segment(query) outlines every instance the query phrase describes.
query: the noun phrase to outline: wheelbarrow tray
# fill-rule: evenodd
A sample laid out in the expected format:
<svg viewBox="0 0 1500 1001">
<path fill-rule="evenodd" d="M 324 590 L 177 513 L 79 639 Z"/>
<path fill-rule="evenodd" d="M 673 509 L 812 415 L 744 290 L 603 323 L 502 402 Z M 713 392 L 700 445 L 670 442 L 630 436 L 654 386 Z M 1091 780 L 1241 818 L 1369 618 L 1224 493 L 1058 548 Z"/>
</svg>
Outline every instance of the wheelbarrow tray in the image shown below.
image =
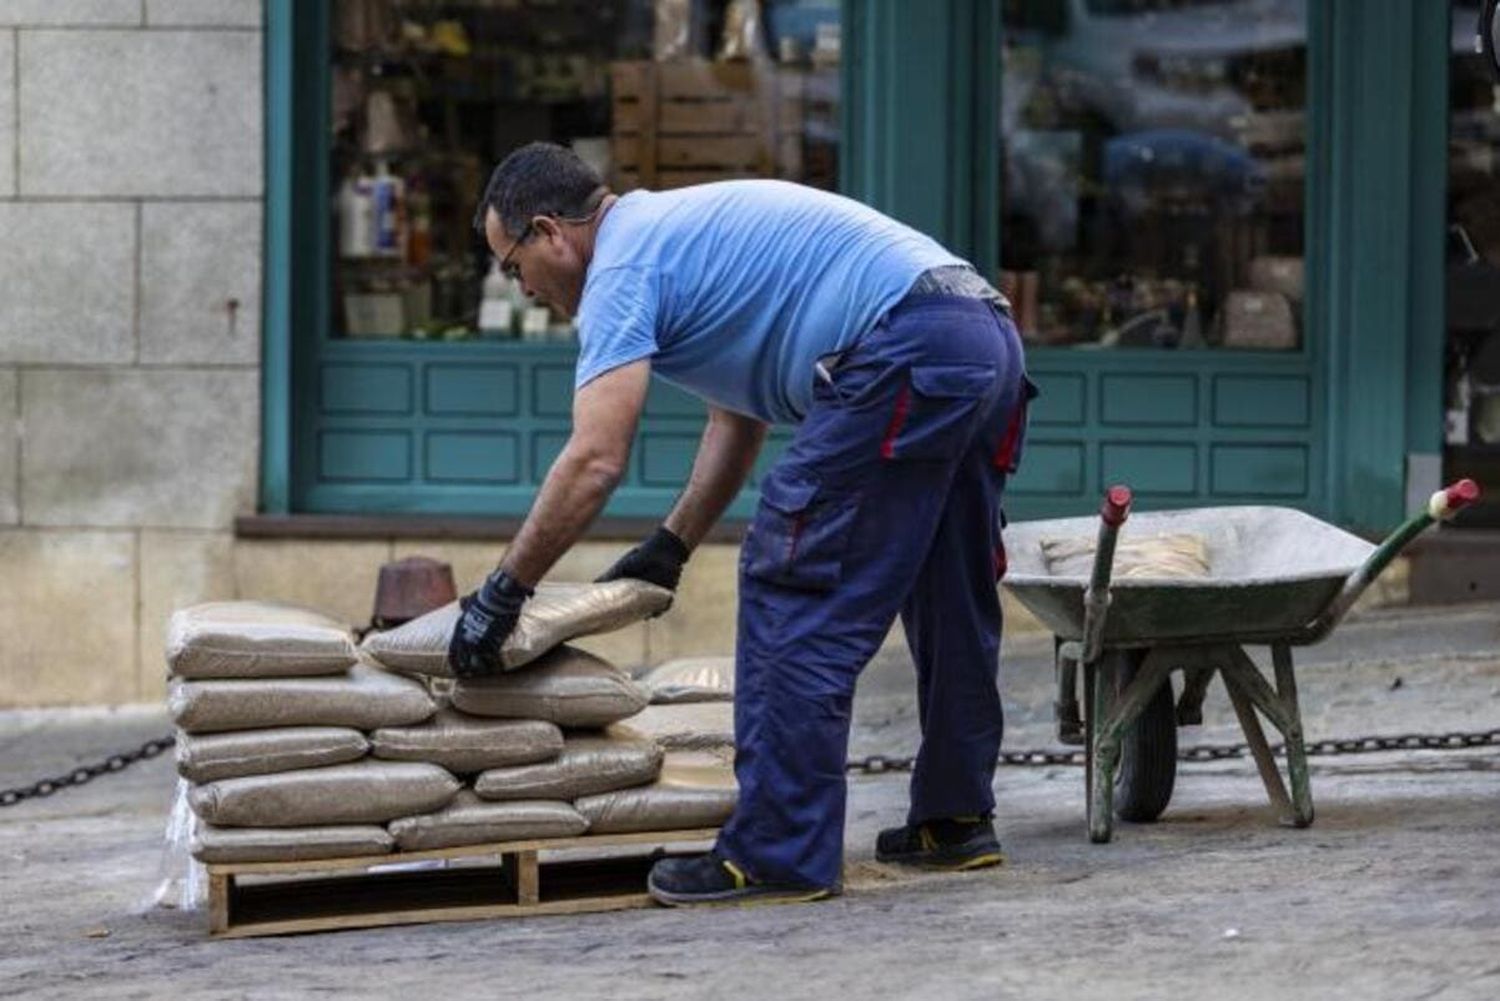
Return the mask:
<svg viewBox="0 0 1500 1001">
<path fill-rule="evenodd" d="M 1120 532 L 1121 543 L 1162 535 L 1191 534 L 1203 538 L 1210 568 L 1206 578 L 1114 578 L 1103 638 L 1105 645 L 1134 646 L 1294 634 L 1328 608 L 1348 578 L 1376 549 L 1372 544 L 1297 510 L 1270 506 L 1233 506 L 1134 514 Z M 1010 524 L 1004 533 L 1009 568 L 1003 584 L 1059 638 L 1082 639 L 1087 576 L 1057 576 L 1050 573 L 1042 549 L 1043 540 L 1094 538 L 1099 530 L 1097 516 Z"/>
</svg>

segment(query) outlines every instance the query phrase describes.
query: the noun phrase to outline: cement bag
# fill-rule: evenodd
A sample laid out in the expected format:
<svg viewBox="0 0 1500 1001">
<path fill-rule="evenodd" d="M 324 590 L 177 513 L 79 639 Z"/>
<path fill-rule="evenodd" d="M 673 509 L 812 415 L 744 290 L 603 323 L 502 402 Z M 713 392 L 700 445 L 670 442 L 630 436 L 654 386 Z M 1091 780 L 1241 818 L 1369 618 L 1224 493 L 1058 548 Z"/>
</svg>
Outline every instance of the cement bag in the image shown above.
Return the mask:
<svg viewBox="0 0 1500 1001">
<path fill-rule="evenodd" d="M 179 775 L 195 783 L 204 783 L 226 778 L 272 773 L 346 763 L 364 757 L 370 748 L 366 737 L 357 730 L 331 727 L 287 727 L 196 736 L 181 734 L 176 741 L 176 761 Z"/>
<path fill-rule="evenodd" d="M 534 596 L 523 604 L 519 622 L 502 649 L 502 668 L 507 671 L 526 664 L 572 638 L 614 631 L 665 611 L 671 604 L 672 592 L 640 580 L 620 580 L 599 584 L 575 583 L 541 583 Z M 439 676 L 452 676 L 446 653 L 460 611 L 456 601 L 392 630 L 372 634 L 363 641 L 362 648 L 387 668 Z"/>
<path fill-rule="evenodd" d="M 475 779 L 474 788 L 479 796 L 493 800 L 573 800 L 579 797 L 649 783 L 655 780 L 661 767 L 663 752 L 649 741 L 617 737 L 568 735 L 562 754 L 553 762 L 484 771 Z"/>
<path fill-rule="evenodd" d="M 732 750 L 734 746 L 734 707 L 732 703 L 716 702 L 667 705 L 652 705 L 611 728 L 612 732 L 618 729 L 625 735 L 652 740 L 666 750 Z"/>
<path fill-rule="evenodd" d="M 356 662 L 357 654 L 349 628 L 314 611 L 284 605 L 247 601 L 205 603 L 176 611 L 170 619 L 166 647 L 167 665 L 174 676 L 192 679 L 313 676 L 343 673 Z"/>
<path fill-rule="evenodd" d="M 1197 534 L 1179 533 L 1140 538 L 1122 538 L 1118 541 L 1113 566 L 1112 579 L 1203 578 L 1209 576 L 1210 566 L 1205 538 Z M 1049 574 L 1059 577 L 1086 578 L 1091 576 L 1096 547 L 1095 538 L 1043 538 L 1040 543 Z"/>
<path fill-rule="evenodd" d="M 441 710 L 431 721 L 412 727 L 391 727 L 378 729 L 370 735 L 371 751 L 379 759 L 432 762 L 457 773 L 471 773 L 493 768 L 551 760 L 560 754 L 564 745 L 562 732 L 555 724 L 538 720 L 489 719 L 465 715 L 450 708 Z"/>
<path fill-rule="evenodd" d="M 227 779 L 196 787 L 190 793 L 191 807 L 207 823 L 232 827 L 300 827 L 345 824 L 385 823 L 395 818 L 437 810 L 447 804 L 461 787 L 457 779 L 440 767 L 424 763 L 367 761 L 268 775 Z"/>
<path fill-rule="evenodd" d="M 588 822 L 590 833 L 599 834 L 678 830 L 694 828 L 715 828 L 727 821 L 735 806 L 738 793 L 733 770 L 711 756 L 688 753 L 668 755 L 657 782 L 651 785 L 582 797 L 574 805 Z"/>
<path fill-rule="evenodd" d="M 383 827 L 372 825 L 359 825 L 273 829 L 263 828 L 222 828 L 200 823 L 191 843 L 193 858 L 206 863 L 278 862 L 360 857 L 387 854 L 394 847 L 394 839 Z"/>
<path fill-rule="evenodd" d="M 174 681 L 168 692 L 168 708 L 178 727 L 192 734 L 293 726 L 342 726 L 365 730 L 418 723 L 430 718 L 437 708 L 432 698 L 419 683 L 366 664 L 358 664 L 344 676 L 319 678 Z"/>
<path fill-rule="evenodd" d="M 647 691 L 651 704 L 674 704 L 699 702 L 732 701 L 734 696 L 735 660 L 733 656 L 683 658 L 667 661 L 636 676 L 635 680 Z"/>
<path fill-rule="evenodd" d="M 567 727 L 600 727 L 635 714 L 647 705 L 647 694 L 623 672 L 599 658 L 571 647 L 559 648 L 523 670 L 475 681 L 461 680 L 454 685 L 451 697 L 455 707 L 472 715 L 545 720 Z"/>
<path fill-rule="evenodd" d="M 434 813 L 397 819 L 387 826 L 402 851 L 415 851 L 546 838 L 576 837 L 587 829 L 587 822 L 569 803 L 554 801 L 487 802 L 464 790 L 446 808 Z"/>
</svg>

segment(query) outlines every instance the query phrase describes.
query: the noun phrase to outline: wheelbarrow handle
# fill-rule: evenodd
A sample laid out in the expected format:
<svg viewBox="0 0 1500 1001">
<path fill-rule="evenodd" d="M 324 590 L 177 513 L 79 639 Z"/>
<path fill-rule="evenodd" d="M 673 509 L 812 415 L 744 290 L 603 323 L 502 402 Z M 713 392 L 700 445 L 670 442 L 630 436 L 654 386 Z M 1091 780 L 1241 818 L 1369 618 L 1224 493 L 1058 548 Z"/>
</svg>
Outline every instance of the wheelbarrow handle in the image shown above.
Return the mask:
<svg viewBox="0 0 1500 1001">
<path fill-rule="evenodd" d="M 1412 516 L 1381 543 L 1362 565 L 1347 578 L 1339 594 L 1324 612 L 1307 627 L 1294 643 L 1304 645 L 1316 642 L 1324 637 L 1343 617 L 1367 588 L 1408 544 L 1438 521 L 1447 520 L 1460 510 L 1476 502 L 1482 493 L 1479 487 L 1472 479 L 1462 479 L 1433 494 L 1425 510 Z"/>
<path fill-rule="evenodd" d="M 1127 520 L 1133 500 L 1132 492 L 1128 487 L 1121 485 L 1112 486 L 1106 493 L 1100 511 L 1100 517 L 1105 524 L 1117 528 Z"/>
<path fill-rule="evenodd" d="M 1090 584 L 1084 596 L 1085 614 L 1081 644 L 1082 650 L 1081 663 L 1092 663 L 1099 656 L 1110 597 L 1110 588 L 1115 550 L 1119 531 L 1128 518 L 1133 499 L 1132 491 L 1122 484 L 1107 489 L 1100 511 L 1100 523 Z"/>
<path fill-rule="evenodd" d="M 1450 520 L 1458 511 L 1473 504 L 1479 499 L 1481 491 L 1478 485 L 1474 480 L 1466 478 L 1458 481 L 1434 493 L 1429 501 L 1427 512 L 1434 521 Z"/>
</svg>

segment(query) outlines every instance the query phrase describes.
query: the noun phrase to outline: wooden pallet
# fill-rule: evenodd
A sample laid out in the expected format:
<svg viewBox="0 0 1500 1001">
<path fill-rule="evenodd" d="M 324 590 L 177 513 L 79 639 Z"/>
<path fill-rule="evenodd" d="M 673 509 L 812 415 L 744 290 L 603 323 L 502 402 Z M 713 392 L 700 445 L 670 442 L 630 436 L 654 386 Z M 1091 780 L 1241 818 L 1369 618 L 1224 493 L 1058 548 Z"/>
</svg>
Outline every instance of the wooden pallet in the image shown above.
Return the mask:
<svg viewBox="0 0 1500 1001">
<path fill-rule="evenodd" d="M 770 65 L 682 60 L 669 62 L 619 62 L 612 64 L 612 154 L 618 191 L 640 186 L 662 189 L 738 177 L 802 177 L 803 108 L 806 73 Z"/>
<path fill-rule="evenodd" d="M 416 923 L 608 911 L 651 906 L 645 887 L 654 850 L 711 842 L 718 834 L 716 829 L 557 838 L 317 861 L 208 864 L 210 933 L 217 937 L 251 937 Z M 427 869 L 379 871 L 383 866 L 439 860 L 461 864 Z M 541 852 L 566 852 L 565 858 L 541 858 Z M 494 858 L 499 864 L 468 864 Z"/>
</svg>

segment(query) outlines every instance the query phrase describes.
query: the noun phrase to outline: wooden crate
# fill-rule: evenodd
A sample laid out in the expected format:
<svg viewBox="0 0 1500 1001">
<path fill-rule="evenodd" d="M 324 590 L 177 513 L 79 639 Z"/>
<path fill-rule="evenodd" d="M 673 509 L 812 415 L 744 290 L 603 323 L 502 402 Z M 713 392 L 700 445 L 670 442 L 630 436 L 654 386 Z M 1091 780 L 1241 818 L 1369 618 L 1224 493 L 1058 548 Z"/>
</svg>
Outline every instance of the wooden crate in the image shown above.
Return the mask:
<svg viewBox="0 0 1500 1001">
<path fill-rule="evenodd" d="M 612 64 L 612 154 L 615 188 L 622 191 L 637 187 L 661 189 L 739 177 L 801 178 L 804 74 L 768 65 L 682 60 L 667 62 L 620 62 Z"/>
<path fill-rule="evenodd" d="M 656 850 L 710 842 L 718 836 L 716 829 L 582 836 L 316 861 L 208 864 L 210 933 L 219 937 L 251 937 L 417 923 L 608 911 L 651 906 L 645 881 Z M 383 866 L 436 860 L 465 862 L 452 867 L 378 872 Z M 541 852 L 566 853 L 563 857 L 541 858 Z M 499 864 L 465 864 L 490 858 Z"/>
</svg>

